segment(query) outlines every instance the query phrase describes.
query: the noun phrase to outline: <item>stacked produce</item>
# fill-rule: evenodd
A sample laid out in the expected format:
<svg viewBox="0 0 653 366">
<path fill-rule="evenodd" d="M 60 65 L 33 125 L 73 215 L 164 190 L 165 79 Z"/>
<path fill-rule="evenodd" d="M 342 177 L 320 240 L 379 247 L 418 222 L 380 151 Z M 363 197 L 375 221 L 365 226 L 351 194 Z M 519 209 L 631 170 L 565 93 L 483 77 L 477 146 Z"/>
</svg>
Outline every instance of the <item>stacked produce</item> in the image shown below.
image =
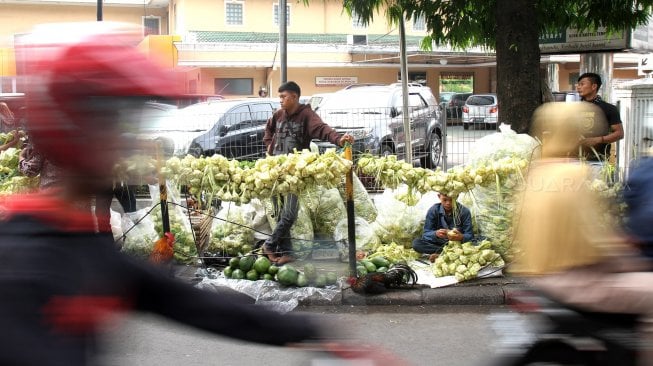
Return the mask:
<svg viewBox="0 0 653 366">
<path fill-rule="evenodd" d="M 370 260 L 374 260 L 374 258 L 381 257 L 387 260 L 392 264 L 403 263 L 408 263 L 419 258 L 420 254 L 411 248 L 406 248 L 402 245 L 392 242 L 389 244 L 385 244 L 380 246 L 371 254 L 365 257 Z"/>
<path fill-rule="evenodd" d="M 285 286 L 291 286 L 304 287 L 308 286 L 319 287 L 336 284 L 338 277 L 335 272 L 320 273 L 313 264 L 309 263 L 305 264 L 302 271 L 298 270 L 295 266 L 288 264 L 279 267 L 271 263 L 269 259 L 262 256 L 249 255 L 241 257 L 234 257 L 230 259 L 229 264 L 222 272 L 226 278 L 255 281 L 260 280 L 265 280 L 276 281 Z"/>
<path fill-rule="evenodd" d="M 434 274 L 438 277 L 453 275 L 459 281 L 469 280 L 475 278 L 480 270 L 487 265 L 497 267 L 505 265 L 504 261 L 498 253 L 492 249 L 492 244 L 488 241 L 484 241 L 476 245 L 469 243 L 462 243 L 458 241 L 449 241 L 436 260 L 433 266 Z"/>
<path fill-rule="evenodd" d="M 241 203 L 247 203 L 253 198 L 265 199 L 278 194 L 294 193 L 299 194 L 311 187 L 320 186 L 327 188 L 331 188 L 339 186 L 343 176 L 351 168 L 351 163 L 331 149 L 322 154 L 317 153 L 306 150 L 285 155 L 271 156 L 258 160 L 253 164 L 244 165 L 235 160 L 230 160 L 220 155 L 196 158 L 188 155 L 182 159 L 174 158 L 166 163 L 164 174 L 180 184 L 189 186 L 190 193 L 196 195 L 200 193 L 226 201 Z"/>
</svg>

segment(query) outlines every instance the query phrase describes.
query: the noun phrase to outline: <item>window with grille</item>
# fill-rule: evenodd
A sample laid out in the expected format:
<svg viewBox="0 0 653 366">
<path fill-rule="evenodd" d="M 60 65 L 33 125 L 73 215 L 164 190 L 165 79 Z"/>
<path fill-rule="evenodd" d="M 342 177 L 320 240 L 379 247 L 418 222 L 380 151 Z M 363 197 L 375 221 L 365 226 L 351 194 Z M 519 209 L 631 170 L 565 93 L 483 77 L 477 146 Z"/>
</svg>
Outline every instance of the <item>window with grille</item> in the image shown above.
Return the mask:
<svg viewBox="0 0 653 366">
<path fill-rule="evenodd" d="M 227 25 L 243 25 L 243 12 L 244 4 L 241 2 L 225 2 L 225 17 L 226 17 L 225 21 Z"/>
<path fill-rule="evenodd" d="M 426 29 L 425 18 L 421 16 L 415 16 L 413 19 L 413 30 L 416 31 L 425 31 Z"/>
<path fill-rule="evenodd" d="M 161 34 L 160 28 L 161 18 L 157 16 L 144 16 L 142 19 L 144 36 L 153 35 L 157 35 Z"/>
<path fill-rule="evenodd" d="M 354 11 L 352 11 L 352 24 L 353 28 L 357 29 L 361 29 L 365 28 L 364 22 L 363 21 L 359 15 Z"/>
<path fill-rule="evenodd" d="M 279 4 L 277 3 L 273 5 L 273 11 L 274 25 L 279 25 Z M 290 5 L 286 5 L 286 26 L 290 26 Z"/>
</svg>

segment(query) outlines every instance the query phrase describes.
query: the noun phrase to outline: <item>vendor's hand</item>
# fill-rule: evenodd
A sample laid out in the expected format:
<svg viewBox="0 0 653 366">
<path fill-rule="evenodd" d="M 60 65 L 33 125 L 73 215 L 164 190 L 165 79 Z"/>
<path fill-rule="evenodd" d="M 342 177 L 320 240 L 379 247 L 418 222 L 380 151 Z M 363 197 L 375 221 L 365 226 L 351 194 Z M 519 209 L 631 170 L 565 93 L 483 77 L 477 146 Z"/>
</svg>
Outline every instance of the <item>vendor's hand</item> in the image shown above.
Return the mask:
<svg viewBox="0 0 653 366">
<path fill-rule="evenodd" d="M 448 239 L 447 232 L 449 231 L 446 229 L 438 229 L 435 234 L 437 238 L 446 239 Z"/>
<path fill-rule="evenodd" d="M 462 233 L 456 228 L 455 228 L 446 234 L 449 240 L 454 241 L 462 241 L 464 237 Z"/>
<path fill-rule="evenodd" d="M 602 143 L 602 137 L 587 137 L 589 138 L 584 138 L 580 141 L 581 145 L 588 147 L 592 147 Z"/>
<path fill-rule="evenodd" d="M 354 140 L 353 136 L 352 136 L 348 134 L 344 134 L 340 139 L 339 141 L 339 145 L 342 147 L 347 142 L 348 142 L 353 144 Z"/>
</svg>

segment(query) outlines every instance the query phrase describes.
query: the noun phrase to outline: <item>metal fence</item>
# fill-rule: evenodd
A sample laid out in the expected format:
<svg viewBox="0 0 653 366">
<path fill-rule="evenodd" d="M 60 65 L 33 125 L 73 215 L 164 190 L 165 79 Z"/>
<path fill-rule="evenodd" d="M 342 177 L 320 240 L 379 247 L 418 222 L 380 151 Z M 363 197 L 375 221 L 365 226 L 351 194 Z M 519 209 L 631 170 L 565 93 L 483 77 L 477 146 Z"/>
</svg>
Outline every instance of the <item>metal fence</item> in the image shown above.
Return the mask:
<svg viewBox="0 0 653 366">
<path fill-rule="evenodd" d="M 189 108 L 148 115 L 146 123 L 147 128 L 141 132 L 148 138 L 162 140 L 167 156 L 178 155 L 209 156 L 219 154 L 229 158 L 252 161 L 264 157 L 267 151 L 263 142 L 266 123 L 278 106 L 275 99 L 252 99 L 231 102 L 205 103 Z M 409 107 L 409 116 L 413 154 L 413 163 L 422 167 L 447 169 L 465 163 L 470 149 L 476 140 L 496 130 L 496 124 L 475 123 L 463 128 L 463 117 L 458 108 L 453 112 L 439 106 Z M 317 112 L 323 120 L 340 134 L 349 133 L 356 139 L 353 146 L 354 160 L 363 154 L 379 156 L 394 154 L 403 160 L 406 151 L 404 123 L 400 108 L 352 108 Z M 338 147 L 329 142 L 313 140 L 311 146 L 321 151 Z M 361 176 L 366 186 L 370 190 L 378 189 L 372 178 Z M 290 134 L 298 137 L 303 135 L 301 131 L 293 130 Z"/>
</svg>

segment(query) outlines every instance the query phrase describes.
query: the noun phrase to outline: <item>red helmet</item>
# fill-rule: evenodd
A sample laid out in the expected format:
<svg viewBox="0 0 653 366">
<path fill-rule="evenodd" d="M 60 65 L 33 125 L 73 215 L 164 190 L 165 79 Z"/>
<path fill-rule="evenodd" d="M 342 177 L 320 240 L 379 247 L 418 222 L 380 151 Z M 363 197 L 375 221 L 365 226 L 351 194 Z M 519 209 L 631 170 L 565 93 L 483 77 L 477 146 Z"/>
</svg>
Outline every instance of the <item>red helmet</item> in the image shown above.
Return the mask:
<svg viewBox="0 0 653 366">
<path fill-rule="evenodd" d="M 147 59 L 135 46 L 140 37 L 140 29 L 120 23 L 103 22 L 58 24 L 42 26 L 23 38 L 17 48 L 27 83 L 27 98 L 28 112 L 27 123 L 28 133 L 36 148 L 48 159 L 61 168 L 81 171 L 105 173 L 109 163 L 103 164 L 97 158 L 104 149 L 119 148 L 105 144 L 118 141 L 122 126 L 139 122 L 130 120 L 125 108 L 142 102 L 144 98 L 132 97 L 179 97 L 178 85 L 172 72 L 167 72 Z"/>
</svg>

